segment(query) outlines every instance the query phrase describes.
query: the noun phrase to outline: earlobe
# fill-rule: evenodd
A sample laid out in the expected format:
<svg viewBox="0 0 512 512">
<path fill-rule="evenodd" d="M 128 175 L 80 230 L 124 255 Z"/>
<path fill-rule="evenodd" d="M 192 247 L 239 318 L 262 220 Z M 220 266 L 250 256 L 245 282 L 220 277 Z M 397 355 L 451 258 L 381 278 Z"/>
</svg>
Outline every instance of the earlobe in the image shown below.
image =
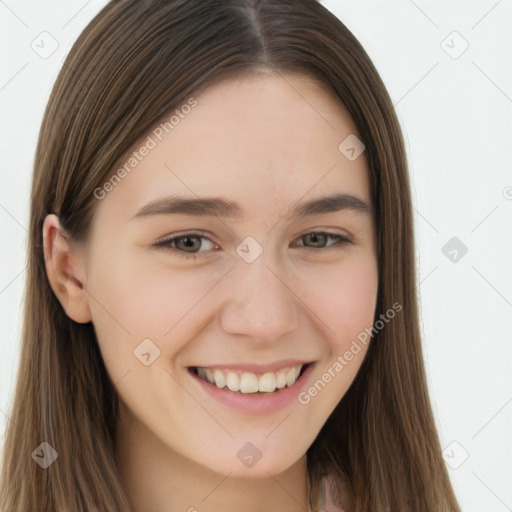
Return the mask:
<svg viewBox="0 0 512 512">
<path fill-rule="evenodd" d="M 80 272 L 80 254 L 71 246 L 69 238 L 61 227 L 58 215 L 50 214 L 45 217 L 42 231 L 45 266 L 48 280 L 53 291 L 68 316 L 77 323 L 87 323 L 91 321 L 91 314 L 88 302 L 88 296 Z"/>
</svg>

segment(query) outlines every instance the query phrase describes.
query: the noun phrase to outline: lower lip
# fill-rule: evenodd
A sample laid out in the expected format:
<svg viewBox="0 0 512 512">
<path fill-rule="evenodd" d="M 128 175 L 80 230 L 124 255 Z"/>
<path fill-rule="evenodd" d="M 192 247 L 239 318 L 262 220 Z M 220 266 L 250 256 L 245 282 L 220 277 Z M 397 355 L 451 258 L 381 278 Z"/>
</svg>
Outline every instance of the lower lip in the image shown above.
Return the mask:
<svg viewBox="0 0 512 512">
<path fill-rule="evenodd" d="M 217 386 L 202 379 L 190 371 L 188 372 L 202 387 L 210 396 L 225 405 L 247 414 L 268 414 L 280 410 L 296 400 L 299 393 L 305 388 L 315 363 L 310 363 L 296 382 L 290 387 L 285 387 L 277 391 L 270 393 L 260 394 L 254 393 L 250 394 L 246 394 L 218 388 Z"/>
</svg>

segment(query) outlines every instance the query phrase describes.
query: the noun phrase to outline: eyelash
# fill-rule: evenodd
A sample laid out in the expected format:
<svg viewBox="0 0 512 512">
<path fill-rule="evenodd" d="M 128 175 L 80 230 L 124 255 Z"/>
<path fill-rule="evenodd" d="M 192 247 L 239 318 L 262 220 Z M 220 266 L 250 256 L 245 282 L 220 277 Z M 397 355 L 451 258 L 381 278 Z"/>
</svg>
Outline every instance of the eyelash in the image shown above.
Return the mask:
<svg viewBox="0 0 512 512">
<path fill-rule="evenodd" d="M 179 257 L 196 260 L 201 252 L 193 253 L 187 253 L 170 246 L 172 243 L 178 240 L 188 238 L 202 238 L 210 241 L 213 243 L 209 238 L 199 233 L 188 232 L 181 235 L 171 237 L 160 241 L 153 244 L 153 247 L 158 248 L 165 248 L 174 252 Z M 299 239 L 308 235 L 314 234 L 326 236 L 338 240 L 337 242 L 327 247 L 319 248 L 305 247 L 306 249 L 317 250 L 330 250 L 349 243 L 353 243 L 349 237 L 333 233 L 321 231 L 312 231 L 300 236 Z"/>
</svg>

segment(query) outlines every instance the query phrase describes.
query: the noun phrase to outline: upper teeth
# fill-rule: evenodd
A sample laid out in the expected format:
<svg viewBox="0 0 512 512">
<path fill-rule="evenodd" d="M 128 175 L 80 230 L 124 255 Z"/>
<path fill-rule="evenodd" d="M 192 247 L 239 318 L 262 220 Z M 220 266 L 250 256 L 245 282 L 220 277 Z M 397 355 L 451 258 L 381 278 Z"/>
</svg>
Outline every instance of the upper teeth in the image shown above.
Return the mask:
<svg viewBox="0 0 512 512">
<path fill-rule="evenodd" d="M 232 391 L 239 391 L 242 393 L 273 392 L 286 386 L 290 386 L 297 380 L 303 365 L 292 366 L 281 369 L 276 372 L 267 372 L 258 377 L 254 372 L 243 372 L 232 370 L 227 370 L 204 368 L 197 368 L 197 372 L 198 376 L 204 379 L 222 389 L 226 387 Z"/>
</svg>

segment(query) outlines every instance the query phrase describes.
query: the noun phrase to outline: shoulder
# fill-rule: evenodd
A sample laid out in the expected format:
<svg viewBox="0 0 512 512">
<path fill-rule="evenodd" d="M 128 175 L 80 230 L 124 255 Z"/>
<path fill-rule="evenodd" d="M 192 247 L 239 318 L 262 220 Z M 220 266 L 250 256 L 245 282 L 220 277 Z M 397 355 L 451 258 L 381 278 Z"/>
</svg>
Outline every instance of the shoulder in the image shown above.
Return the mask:
<svg viewBox="0 0 512 512">
<path fill-rule="evenodd" d="M 351 505 L 349 501 L 349 492 L 347 484 L 340 479 L 331 474 L 327 474 L 321 477 L 321 483 L 320 487 L 321 491 L 320 498 L 320 512 L 350 512 L 351 508 Z"/>
</svg>

